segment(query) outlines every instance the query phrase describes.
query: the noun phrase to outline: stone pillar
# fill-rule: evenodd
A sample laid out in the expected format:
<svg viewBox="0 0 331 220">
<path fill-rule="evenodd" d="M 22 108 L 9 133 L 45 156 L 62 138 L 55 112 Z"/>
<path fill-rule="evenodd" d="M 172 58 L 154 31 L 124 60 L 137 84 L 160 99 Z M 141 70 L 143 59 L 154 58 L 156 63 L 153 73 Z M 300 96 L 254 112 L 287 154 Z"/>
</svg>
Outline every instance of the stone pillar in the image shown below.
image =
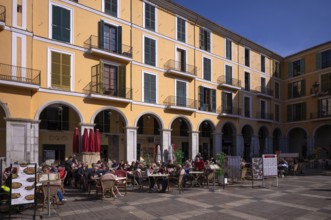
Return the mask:
<svg viewBox="0 0 331 220">
<path fill-rule="evenodd" d="M 126 151 L 125 156 L 126 154 L 126 160 L 130 162 L 132 161 L 136 161 L 137 159 L 137 131 L 138 127 L 126 127 Z"/>
<path fill-rule="evenodd" d="M 259 141 L 258 136 L 254 135 L 252 135 L 251 140 L 251 150 L 250 157 L 253 157 L 259 155 Z"/>
<path fill-rule="evenodd" d="M 215 155 L 222 152 L 222 134 L 221 132 L 219 133 L 213 133 L 213 148 L 214 152 L 213 153 L 215 158 Z"/>
<path fill-rule="evenodd" d="M 242 134 L 237 134 L 236 136 L 236 140 L 235 155 L 233 156 L 239 156 L 243 157 L 244 149 L 244 142 Z"/>
<path fill-rule="evenodd" d="M 166 161 L 168 160 L 163 157 L 168 154 L 165 154 L 165 152 L 168 152 L 169 148 L 169 147 L 171 144 L 171 131 L 173 130 L 169 129 L 163 129 L 159 131 L 163 132 L 162 133 L 162 142 L 161 149 L 162 161 Z"/>
<path fill-rule="evenodd" d="M 314 150 L 315 141 L 314 140 L 314 136 L 308 136 L 307 139 L 307 157 L 308 157 L 313 154 Z M 300 156 L 302 156 L 301 154 Z"/>
<path fill-rule="evenodd" d="M 190 156 L 193 160 L 198 153 L 199 151 L 199 131 L 192 131 L 190 135 L 191 135 L 190 141 L 191 143 L 190 142 L 191 147 L 190 152 Z"/>
<path fill-rule="evenodd" d="M 77 156 L 77 157 L 79 161 L 86 162 L 90 164 L 95 163 L 101 159 L 100 156 L 100 152 L 83 152 L 82 140 L 85 128 L 88 130 L 88 135 L 91 129 L 95 130 L 94 129 L 95 124 L 87 124 L 81 123 L 79 124 L 80 128 L 80 132 L 81 136 L 79 148 L 79 152 L 80 152 Z"/>
<path fill-rule="evenodd" d="M 10 163 L 17 162 L 39 163 L 39 121 L 25 119 L 9 118 L 5 118 L 6 122 L 6 166 L 10 166 Z"/>
</svg>

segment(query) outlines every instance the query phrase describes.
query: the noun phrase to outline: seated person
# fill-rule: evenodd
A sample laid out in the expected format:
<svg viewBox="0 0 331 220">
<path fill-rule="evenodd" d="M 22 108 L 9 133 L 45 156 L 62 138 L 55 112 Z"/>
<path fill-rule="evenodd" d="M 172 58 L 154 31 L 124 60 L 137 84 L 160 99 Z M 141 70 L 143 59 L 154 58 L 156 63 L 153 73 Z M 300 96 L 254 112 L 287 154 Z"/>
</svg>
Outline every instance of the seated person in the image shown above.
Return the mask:
<svg viewBox="0 0 331 220">
<path fill-rule="evenodd" d="M 116 181 L 116 177 L 113 173 L 109 172 L 105 173 L 105 174 L 101 176 L 101 181 L 104 180 L 112 180 Z M 114 191 L 111 192 L 113 197 L 116 198 L 118 197 L 116 196 L 123 196 L 118 189 L 116 185 L 114 187 Z"/>
<path fill-rule="evenodd" d="M 57 190 L 57 196 L 60 202 L 57 204 L 61 205 L 64 203 L 61 203 L 67 200 L 65 199 L 61 190 L 61 182 L 60 180 L 57 182 L 53 182 L 52 185 L 58 184 L 59 188 Z M 44 166 L 42 170 L 44 174 L 45 173 L 51 173 L 51 168 L 48 166 Z"/>
</svg>

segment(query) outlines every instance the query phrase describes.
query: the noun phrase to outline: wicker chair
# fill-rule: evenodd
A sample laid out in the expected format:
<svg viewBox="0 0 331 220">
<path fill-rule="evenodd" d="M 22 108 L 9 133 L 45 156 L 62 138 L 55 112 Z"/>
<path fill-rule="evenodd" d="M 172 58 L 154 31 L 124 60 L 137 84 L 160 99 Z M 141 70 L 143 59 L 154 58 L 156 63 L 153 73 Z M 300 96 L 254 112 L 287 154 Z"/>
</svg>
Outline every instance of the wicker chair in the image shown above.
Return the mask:
<svg viewBox="0 0 331 220">
<path fill-rule="evenodd" d="M 101 188 L 97 187 L 96 194 L 97 196 L 98 194 L 99 189 L 101 189 L 102 194 L 102 198 L 104 198 L 106 194 L 109 194 L 111 198 L 112 197 L 116 198 L 116 196 L 114 192 L 114 188 L 116 190 L 115 180 L 108 179 L 106 180 L 101 180 Z"/>
<path fill-rule="evenodd" d="M 58 209 L 58 204 L 59 200 L 57 194 L 58 188 L 59 190 L 60 185 L 49 185 L 49 195 L 48 192 L 48 185 L 46 184 L 45 183 L 42 187 L 43 192 L 44 196 L 44 206 L 47 205 L 48 199 L 48 195 L 50 200 L 50 206 L 52 203 L 53 207 L 54 207 L 56 204 Z"/>
<path fill-rule="evenodd" d="M 125 180 L 117 181 L 116 182 L 116 186 L 120 188 L 124 188 L 125 194 L 127 194 L 127 174 L 126 171 L 122 170 L 116 170 L 114 174 L 118 177 L 124 177 L 126 178 Z"/>
</svg>

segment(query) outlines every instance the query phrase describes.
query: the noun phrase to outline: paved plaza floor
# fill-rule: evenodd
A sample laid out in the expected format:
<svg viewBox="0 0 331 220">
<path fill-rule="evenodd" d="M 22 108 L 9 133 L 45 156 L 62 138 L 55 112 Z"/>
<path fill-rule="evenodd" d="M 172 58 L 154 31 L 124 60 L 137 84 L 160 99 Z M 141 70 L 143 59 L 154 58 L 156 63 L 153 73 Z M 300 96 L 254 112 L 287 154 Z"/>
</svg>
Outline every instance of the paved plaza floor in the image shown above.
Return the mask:
<svg viewBox="0 0 331 220">
<path fill-rule="evenodd" d="M 305 174 L 296 176 L 288 176 L 279 180 L 279 186 L 275 187 L 275 181 L 271 179 L 266 181 L 266 187 L 260 187 L 261 182 L 255 182 L 256 187 L 252 188 L 250 182 L 228 186 L 224 189 L 217 187 L 214 192 L 206 186 L 203 188 L 196 187 L 184 189 L 183 193 L 179 194 L 175 188 L 168 193 L 157 193 L 139 192 L 135 190 L 129 190 L 127 195 L 118 199 L 108 198 L 102 199 L 96 199 L 94 193 L 90 196 L 75 189 L 67 189 L 65 196 L 68 200 L 65 204 L 51 210 L 51 216 L 49 217 L 46 209 L 37 211 L 36 219 L 72 220 L 119 219 L 162 219 L 167 220 L 186 219 L 195 220 L 220 219 L 224 220 L 229 219 L 233 220 L 238 219 L 283 219 L 312 220 L 331 219 L 331 177 L 315 170 L 316 171 L 306 171 Z M 27 210 L 22 213 L 12 215 L 12 219 L 32 219 L 32 210 Z M 0 214 L 0 219 L 9 219 L 8 215 Z"/>
</svg>

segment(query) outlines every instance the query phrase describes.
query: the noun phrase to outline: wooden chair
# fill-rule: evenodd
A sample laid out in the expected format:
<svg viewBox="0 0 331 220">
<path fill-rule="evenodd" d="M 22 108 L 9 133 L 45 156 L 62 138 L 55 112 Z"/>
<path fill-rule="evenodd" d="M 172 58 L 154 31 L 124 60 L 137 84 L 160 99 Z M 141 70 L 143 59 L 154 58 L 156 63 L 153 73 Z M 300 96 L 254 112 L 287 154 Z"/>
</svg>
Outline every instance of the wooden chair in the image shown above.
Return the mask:
<svg viewBox="0 0 331 220">
<path fill-rule="evenodd" d="M 122 170 L 116 170 L 114 174 L 115 175 L 118 177 L 125 177 L 126 179 L 124 180 L 118 181 L 116 182 L 116 186 L 120 188 L 124 188 L 125 194 L 127 194 L 127 179 L 127 175 L 126 171 Z"/>
<path fill-rule="evenodd" d="M 98 196 L 98 191 L 100 190 L 102 194 L 102 198 L 105 198 L 105 195 L 109 193 L 110 197 L 112 197 L 116 198 L 116 196 L 114 192 L 115 187 L 116 189 L 115 180 L 107 179 L 105 180 L 101 180 L 100 185 L 97 186 L 96 191 L 96 196 Z"/>
</svg>

